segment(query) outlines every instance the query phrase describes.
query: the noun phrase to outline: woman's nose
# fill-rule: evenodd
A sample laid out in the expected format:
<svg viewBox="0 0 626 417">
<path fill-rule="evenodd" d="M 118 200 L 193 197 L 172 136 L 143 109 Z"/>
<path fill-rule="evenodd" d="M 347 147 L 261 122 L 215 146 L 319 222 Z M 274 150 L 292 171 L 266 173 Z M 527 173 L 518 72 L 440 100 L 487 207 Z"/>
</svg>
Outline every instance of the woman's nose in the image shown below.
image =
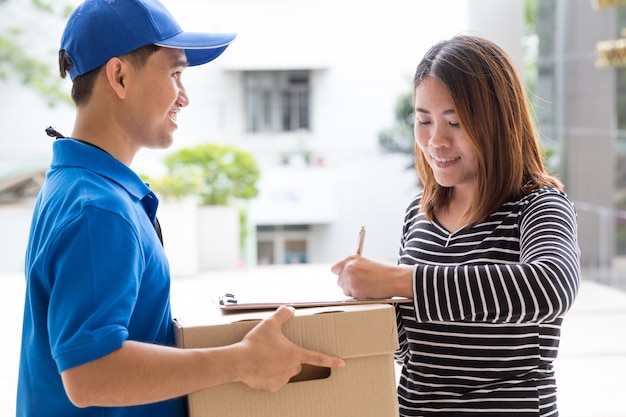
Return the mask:
<svg viewBox="0 0 626 417">
<path fill-rule="evenodd" d="M 428 142 L 429 146 L 437 148 L 444 147 L 448 147 L 450 143 L 449 136 L 439 128 L 434 126 L 431 132 L 431 136 Z"/>
</svg>

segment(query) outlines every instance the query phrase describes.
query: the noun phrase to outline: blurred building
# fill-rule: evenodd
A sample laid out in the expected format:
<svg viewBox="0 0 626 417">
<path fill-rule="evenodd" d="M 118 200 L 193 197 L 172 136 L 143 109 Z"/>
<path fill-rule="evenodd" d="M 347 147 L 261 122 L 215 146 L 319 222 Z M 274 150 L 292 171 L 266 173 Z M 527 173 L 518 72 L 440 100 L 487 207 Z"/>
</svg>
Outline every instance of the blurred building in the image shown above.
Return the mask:
<svg viewBox="0 0 626 417">
<path fill-rule="evenodd" d="M 394 124 L 394 108 L 398 96 L 411 91 L 413 71 L 426 49 L 438 40 L 467 31 L 491 38 L 509 51 L 522 70 L 522 39 L 524 27 L 524 1 L 475 0 L 434 2 L 398 0 L 368 3 L 351 0 L 307 2 L 291 0 L 241 1 L 207 3 L 198 0 L 192 8 L 199 17 L 209 13 L 227 17 L 220 23 L 221 29 L 238 31 L 238 38 L 216 65 L 220 71 L 205 79 L 207 96 L 214 108 L 205 112 L 209 124 L 217 124 L 219 129 L 212 138 L 202 133 L 205 125 L 196 123 L 189 135 L 227 142 L 251 151 L 263 166 L 260 196 L 249 205 L 250 235 L 247 251 L 249 263 L 332 262 L 356 249 L 357 234 L 361 223 L 367 226 L 366 255 L 393 262 L 397 254 L 404 209 L 417 191 L 417 179 L 408 156 L 384 153 L 378 143 L 378 133 Z M 203 112 L 205 105 L 192 97 L 192 107 Z M 177 16 L 189 4 L 179 7 L 172 2 L 171 6 Z M 204 87 L 194 86 L 194 96 Z"/>
<path fill-rule="evenodd" d="M 244 254 L 245 264 L 312 262 L 332 262 L 356 249 L 358 231 L 362 223 L 368 226 L 364 254 L 392 263 L 397 255 L 404 210 L 417 191 L 417 178 L 408 155 L 384 153 L 378 143 L 378 133 L 394 125 L 394 110 L 398 97 L 411 91 L 413 71 L 427 48 L 437 41 L 464 32 L 485 36 L 505 47 L 523 72 L 524 0 L 440 0 L 436 1 L 390 0 L 383 2 L 364 2 L 356 0 L 213 0 L 162 0 L 186 30 L 237 32 L 239 37 L 218 60 L 208 65 L 186 70 L 183 78 L 192 102 L 181 114 L 174 149 L 205 142 L 229 143 L 255 154 L 261 166 L 260 195 L 248 205 L 249 232 Z M 4 102 L 0 118 L 13 136 L 0 138 L 0 165 L 35 159 L 47 161 L 51 142 L 42 131 L 48 124 L 67 134 L 72 130 L 73 113 L 65 108 L 50 109 L 21 86 L 2 86 L 3 94 L 15 98 Z M 137 157 L 132 166 L 137 172 L 158 173 L 165 151 L 144 150 Z M 56 50 L 62 27 L 32 27 L 36 30 L 45 30 L 50 56 L 43 58 L 56 66 Z M 10 243 L 1 246 L 17 253 L 2 256 L 23 259 L 23 247 Z M 26 232 L 31 212 L 24 219 Z"/>
<path fill-rule="evenodd" d="M 611 267 L 616 255 L 626 255 L 626 137 L 624 130 L 626 123 L 626 72 L 624 68 L 626 52 L 623 30 L 626 26 L 625 1 L 595 0 L 537 0 L 538 64 L 535 109 L 544 143 L 556 149 L 559 156 L 560 176 L 566 185 L 568 193 L 577 204 L 579 219 L 579 235 L 583 267 Z"/>
</svg>

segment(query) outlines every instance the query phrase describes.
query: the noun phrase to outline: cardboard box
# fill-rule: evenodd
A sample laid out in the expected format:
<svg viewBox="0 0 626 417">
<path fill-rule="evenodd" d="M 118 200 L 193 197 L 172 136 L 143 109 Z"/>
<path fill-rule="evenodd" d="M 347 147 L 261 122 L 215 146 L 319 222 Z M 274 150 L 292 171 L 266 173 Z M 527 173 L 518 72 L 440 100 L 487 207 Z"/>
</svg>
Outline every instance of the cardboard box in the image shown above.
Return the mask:
<svg viewBox="0 0 626 417">
<path fill-rule="evenodd" d="M 297 309 L 295 316 L 283 326 L 283 331 L 290 340 L 306 348 L 342 357 L 347 362 L 344 368 L 331 370 L 324 368 L 304 369 L 302 374 L 277 392 L 271 393 L 254 390 L 241 383 L 230 383 L 200 391 L 188 396 L 190 417 L 228 416 L 277 417 L 397 417 L 398 413 L 395 370 L 393 356 L 398 344 L 394 307 L 387 304 L 369 304 Z M 240 341 L 256 323 L 271 312 L 231 314 L 213 318 L 210 323 L 194 323 L 177 318 L 175 329 L 177 346 L 185 348 L 214 347 L 227 345 Z"/>
</svg>

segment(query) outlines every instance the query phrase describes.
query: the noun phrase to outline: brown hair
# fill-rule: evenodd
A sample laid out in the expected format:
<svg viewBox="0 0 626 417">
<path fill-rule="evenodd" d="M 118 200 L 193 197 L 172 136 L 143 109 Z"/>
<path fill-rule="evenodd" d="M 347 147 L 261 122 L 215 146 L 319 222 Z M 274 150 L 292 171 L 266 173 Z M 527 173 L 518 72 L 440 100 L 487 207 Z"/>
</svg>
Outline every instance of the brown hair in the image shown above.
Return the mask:
<svg viewBox="0 0 626 417">
<path fill-rule="evenodd" d="M 470 225 L 484 220 L 510 198 L 518 197 L 545 185 L 550 185 L 562 190 L 561 182 L 547 173 L 525 93 L 517 72 L 509 57 L 499 46 L 485 39 L 471 36 L 458 36 L 432 46 L 418 65 L 414 79 L 414 90 L 427 77 L 433 77 L 443 84 L 450 95 L 457 116 L 474 147 L 477 159 L 477 187 L 472 203 L 464 217 Z M 436 211 L 446 206 L 450 199 L 452 189 L 439 185 L 434 178 L 433 172 L 421 150 L 415 144 L 415 166 L 424 189 L 421 201 L 422 210 L 430 220 Z"/>
<path fill-rule="evenodd" d="M 82 75 L 77 76 L 73 81 L 71 96 L 76 106 L 84 105 L 88 102 L 92 92 L 95 81 L 103 66 L 97 68 Z M 134 67 L 139 68 L 143 67 L 150 56 L 157 51 L 161 47 L 151 44 L 149 44 L 134 50 L 126 54 L 121 57 L 129 60 Z M 69 72 L 75 65 L 64 49 L 59 52 L 59 68 L 61 77 L 65 78 Z"/>
</svg>

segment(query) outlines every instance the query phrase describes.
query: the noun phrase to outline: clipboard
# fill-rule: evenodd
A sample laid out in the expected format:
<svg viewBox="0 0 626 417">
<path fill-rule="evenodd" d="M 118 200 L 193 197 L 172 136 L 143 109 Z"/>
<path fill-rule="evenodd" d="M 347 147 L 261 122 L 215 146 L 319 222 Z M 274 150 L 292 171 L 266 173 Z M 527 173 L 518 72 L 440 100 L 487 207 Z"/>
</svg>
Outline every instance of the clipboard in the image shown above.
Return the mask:
<svg viewBox="0 0 626 417">
<path fill-rule="evenodd" d="M 285 300 L 259 301 L 250 301 L 240 300 L 232 293 L 227 293 L 218 297 L 219 308 L 225 313 L 232 312 L 237 312 L 253 310 L 264 310 L 275 309 L 283 305 L 298 308 L 318 307 L 363 304 L 388 304 L 409 303 L 414 300 L 402 297 L 397 297 L 378 299 L 356 299 L 351 297 L 339 298 L 332 298 L 317 300 L 295 300 L 289 301 Z"/>
</svg>

